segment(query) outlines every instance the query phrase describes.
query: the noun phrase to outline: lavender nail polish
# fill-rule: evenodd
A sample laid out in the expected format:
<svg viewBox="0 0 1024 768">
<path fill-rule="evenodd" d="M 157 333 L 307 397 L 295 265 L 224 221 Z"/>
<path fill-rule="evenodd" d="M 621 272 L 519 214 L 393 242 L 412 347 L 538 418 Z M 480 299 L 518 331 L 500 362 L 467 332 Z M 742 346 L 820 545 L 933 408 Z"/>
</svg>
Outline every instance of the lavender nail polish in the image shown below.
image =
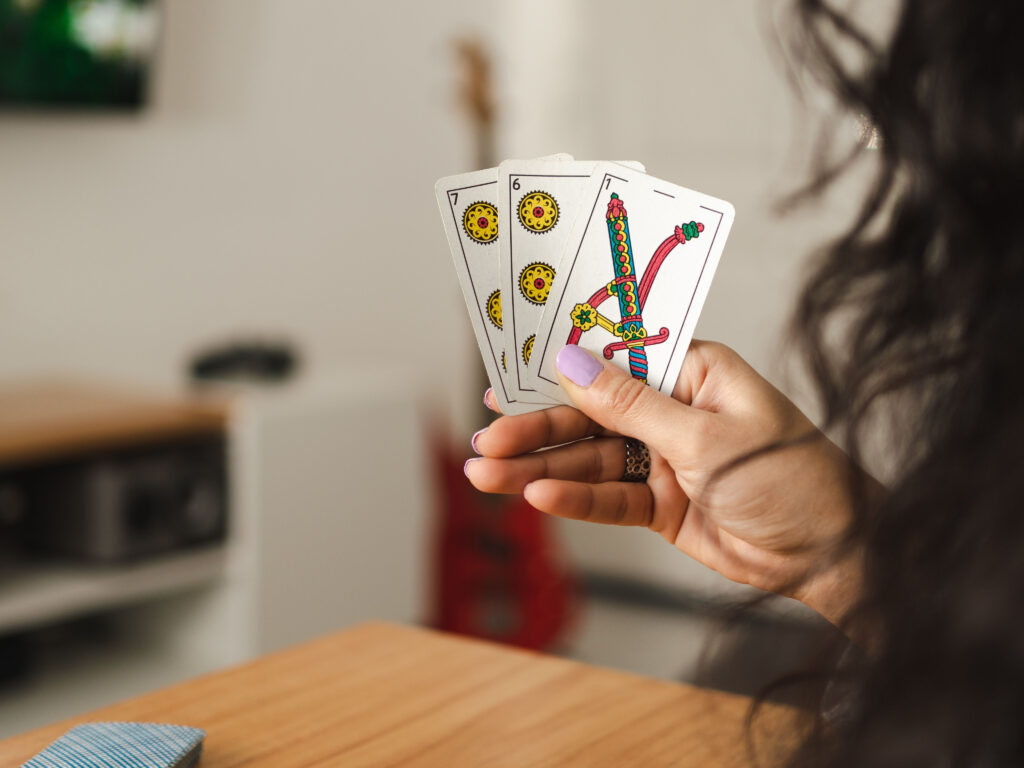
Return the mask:
<svg viewBox="0 0 1024 768">
<path fill-rule="evenodd" d="M 468 458 L 464 464 L 464 475 L 468 476 L 468 467 L 471 463 L 479 460 L 479 458 Z"/>
<path fill-rule="evenodd" d="M 488 401 L 489 397 L 493 390 L 492 388 L 488 388 L 485 392 L 483 396 L 483 402 L 485 406 L 489 409 L 491 409 L 491 405 Z"/>
<path fill-rule="evenodd" d="M 487 427 L 477 431 L 471 438 L 471 447 L 478 455 L 480 452 L 476 446 L 476 442 L 479 436 L 486 431 L 487 431 Z"/>
<path fill-rule="evenodd" d="M 556 368 L 571 381 L 581 387 L 588 387 L 601 371 L 603 367 L 601 363 L 584 349 L 574 344 L 567 344 L 558 352 L 556 359 Z"/>
</svg>

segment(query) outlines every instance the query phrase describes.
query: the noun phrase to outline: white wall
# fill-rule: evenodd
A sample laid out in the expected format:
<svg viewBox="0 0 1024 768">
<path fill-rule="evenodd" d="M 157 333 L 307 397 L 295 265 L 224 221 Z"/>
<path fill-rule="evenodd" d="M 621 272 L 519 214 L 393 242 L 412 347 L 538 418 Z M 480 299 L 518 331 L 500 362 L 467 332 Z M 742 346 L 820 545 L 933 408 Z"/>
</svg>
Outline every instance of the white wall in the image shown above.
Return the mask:
<svg viewBox="0 0 1024 768">
<path fill-rule="evenodd" d="M 488 0 L 468 6 L 451 1 L 386 3 L 321 0 L 167 0 L 153 106 L 139 116 L 0 114 L 0 379 L 59 369 L 161 384 L 179 382 L 185 356 L 199 344 L 247 331 L 300 340 L 312 367 L 353 369 L 377 360 L 418 370 L 409 387 L 428 390 L 450 379 L 450 368 L 465 368 L 475 354 L 432 196 L 436 177 L 468 169 L 471 156 L 465 122 L 455 108 L 453 36 L 492 14 Z"/>
</svg>

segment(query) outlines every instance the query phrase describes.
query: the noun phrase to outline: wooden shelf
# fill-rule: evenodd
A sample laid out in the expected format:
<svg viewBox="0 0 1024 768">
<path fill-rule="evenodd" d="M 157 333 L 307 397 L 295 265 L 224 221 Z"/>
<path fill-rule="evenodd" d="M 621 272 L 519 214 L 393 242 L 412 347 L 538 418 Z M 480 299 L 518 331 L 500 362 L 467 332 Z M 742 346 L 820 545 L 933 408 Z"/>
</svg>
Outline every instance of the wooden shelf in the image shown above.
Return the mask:
<svg viewBox="0 0 1024 768">
<path fill-rule="evenodd" d="M 215 581 L 223 574 L 226 556 L 223 546 L 219 545 L 153 559 L 137 564 L 118 566 L 96 566 L 41 562 L 23 563 L 0 572 L 0 634 L 30 628 L 195 587 Z"/>
<path fill-rule="evenodd" d="M 166 396 L 103 385 L 57 380 L 43 380 L 0 388 L 0 467 L 15 467 L 128 446 L 165 441 L 199 435 L 223 433 L 228 415 L 228 404 L 224 401 L 195 396 Z"/>
</svg>

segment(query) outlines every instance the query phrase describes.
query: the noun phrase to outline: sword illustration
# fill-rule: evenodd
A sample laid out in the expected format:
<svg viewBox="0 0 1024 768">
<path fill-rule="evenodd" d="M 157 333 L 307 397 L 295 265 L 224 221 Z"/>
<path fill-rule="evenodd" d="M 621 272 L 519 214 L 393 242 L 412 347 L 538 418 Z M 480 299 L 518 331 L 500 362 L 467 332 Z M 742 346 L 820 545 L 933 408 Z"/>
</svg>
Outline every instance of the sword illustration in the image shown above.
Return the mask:
<svg viewBox="0 0 1024 768">
<path fill-rule="evenodd" d="M 630 238 L 628 216 L 623 202 L 616 193 L 612 193 L 608 204 L 606 219 L 612 258 L 614 279 L 598 291 L 584 304 L 576 304 L 571 313 L 573 325 L 567 343 L 578 344 L 583 333 L 598 325 L 621 340 L 605 345 L 603 352 L 605 359 L 612 359 L 615 351 L 627 349 L 630 373 L 635 378 L 647 383 L 648 367 L 646 347 L 666 341 L 669 336 L 668 328 L 662 327 L 657 334 L 649 334 L 645 328 L 642 312 L 651 287 L 663 262 L 676 246 L 698 237 L 705 227 L 702 223 L 692 222 L 676 226 L 672 235 L 665 239 L 655 252 L 641 278 L 637 280 L 634 255 Z M 617 296 L 621 321 L 615 322 L 598 312 L 597 307 L 610 296 Z"/>
</svg>

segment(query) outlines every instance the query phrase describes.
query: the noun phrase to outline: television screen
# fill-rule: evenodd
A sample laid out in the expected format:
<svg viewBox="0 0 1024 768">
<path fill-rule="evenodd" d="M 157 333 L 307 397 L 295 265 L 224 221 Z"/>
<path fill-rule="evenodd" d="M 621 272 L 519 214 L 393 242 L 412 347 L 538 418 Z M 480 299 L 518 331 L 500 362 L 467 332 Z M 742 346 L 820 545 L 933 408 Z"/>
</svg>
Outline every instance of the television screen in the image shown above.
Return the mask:
<svg viewBox="0 0 1024 768">
<path fill-rule="evenodd" d="M 7 107 L 66 107 L 137 108 L 145 103 L 149 70 L 157 45 L 159 16 L 157 0 L 0 0 L 0 105 Z"/>
</svg>

